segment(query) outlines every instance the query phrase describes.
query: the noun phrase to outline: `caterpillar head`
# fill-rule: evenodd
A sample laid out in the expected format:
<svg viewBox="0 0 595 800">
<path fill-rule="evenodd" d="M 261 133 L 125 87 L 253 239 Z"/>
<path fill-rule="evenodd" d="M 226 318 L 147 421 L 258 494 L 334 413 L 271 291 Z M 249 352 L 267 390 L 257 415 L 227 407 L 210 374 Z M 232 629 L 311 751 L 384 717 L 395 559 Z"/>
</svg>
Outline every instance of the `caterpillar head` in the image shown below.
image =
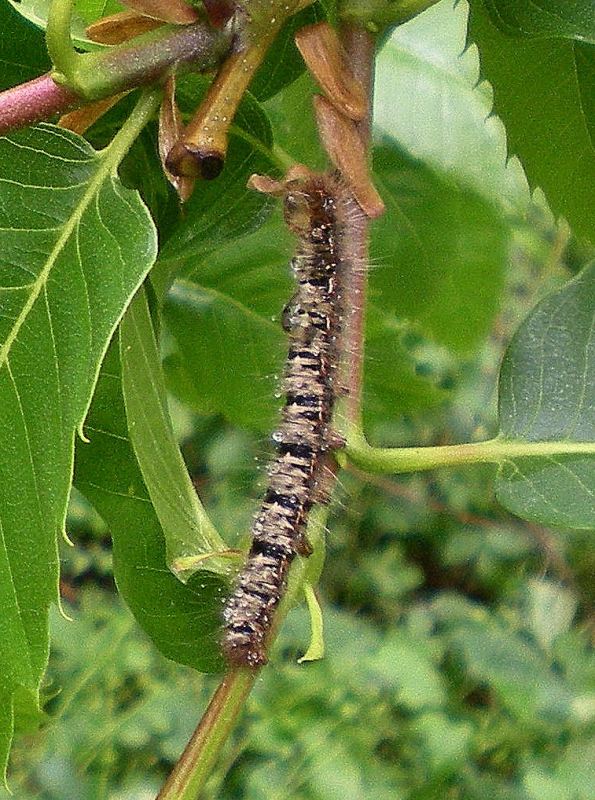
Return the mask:
<svg viewBox="0 0 595 800">
<path fill-rule="evenodd" d="M 281 197 L 284 202 L 284 212 L 285 220 L 289 228 L 299 236 L 307 235 L 315 226 L 316 222 L 321 222 L 331 210 L 328 206 L 329 202 L 329 188 L 327 184 L 333 180 L 328 176 L 315 174 L 303 165 L 296 165 L 289 170 L 284 180 L 280 181 L 265 176 L 253 175 L 248 182 L 248 186 L 261 192 Z"/>
<path fill-rule="evenodd" d="M 312 226 L 313 209 L 310 194 L 305 187 L 301 185 L 297 181 L 293 181 L 291 186 L 287 186 L 287 191 L 284 198 L 284 216 L 289 229 L 298 235 L 304 236 L 311 230 Z"/>
</svg>

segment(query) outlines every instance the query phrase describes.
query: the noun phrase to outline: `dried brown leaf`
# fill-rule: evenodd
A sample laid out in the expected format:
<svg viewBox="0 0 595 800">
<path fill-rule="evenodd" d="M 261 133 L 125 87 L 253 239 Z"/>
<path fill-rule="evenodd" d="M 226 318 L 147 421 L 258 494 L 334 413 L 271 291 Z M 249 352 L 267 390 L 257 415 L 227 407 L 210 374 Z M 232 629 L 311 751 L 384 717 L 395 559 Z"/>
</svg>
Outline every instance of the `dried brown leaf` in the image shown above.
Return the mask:
<svg viewBox="0 0 595 800">
<path fill-rule="evenodd" d="M 135 11 L 146 16 L 165 22 L 176 24 L 190 24 L 198 21 L 200 16 L 196 9 L 195 9 L 183 0 L 121 0 L 122 4 Z"/>
<path fill-rule="evenodd" d="M 122 12 L 102 19 L 89 26 L 86 31 L 88 38 L 99 43 L 112 45 L 119 44 L 137 36 L 155 29 L 161 25 L 160 21 L 139 14 L 135 12 Z"/>
</svg>

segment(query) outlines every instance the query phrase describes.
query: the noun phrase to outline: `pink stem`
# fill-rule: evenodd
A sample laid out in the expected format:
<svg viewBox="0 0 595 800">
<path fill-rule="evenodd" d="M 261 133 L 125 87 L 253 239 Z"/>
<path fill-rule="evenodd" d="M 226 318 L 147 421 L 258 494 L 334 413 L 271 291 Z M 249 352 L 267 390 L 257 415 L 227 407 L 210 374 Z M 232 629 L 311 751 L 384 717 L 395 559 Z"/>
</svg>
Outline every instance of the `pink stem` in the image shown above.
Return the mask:
<svg viewBox="0 0 595 800">
<path fill-rule="evenodd" d="M 48 73 L 37 78 L 0 93 L 0 134 L 26 126 L 38 121 L 48 118 L 57 113 L 62 113 L 79 105 L 84 102 L 80 97 L 70 90 L 55 83 Z"/>
</svg>

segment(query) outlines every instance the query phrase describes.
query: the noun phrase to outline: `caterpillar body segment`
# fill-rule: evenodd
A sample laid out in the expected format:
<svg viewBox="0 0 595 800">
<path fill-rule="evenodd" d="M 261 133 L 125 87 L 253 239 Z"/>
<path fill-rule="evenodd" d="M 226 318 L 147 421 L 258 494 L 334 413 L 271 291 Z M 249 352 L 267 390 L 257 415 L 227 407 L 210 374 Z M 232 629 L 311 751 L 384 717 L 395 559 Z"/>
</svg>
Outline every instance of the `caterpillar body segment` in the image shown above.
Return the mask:
<svg viewBox="0 0 595 800">
<path fill-rule="evenodd" d="M 283 325 L 288 334 L 289 346 L 283 382 L 285 402 L 280 421 L 272 436 L 277 452 L 268 469 L 268 484 L 261 507 L 253 523 L 251 548 L 224 610 L 223 652 L 227 661 L 232 667 L 257 667 L 267 662 L 266 645 L 275 611 L 283 595 L 290 565 L 297 554 L 308 555 L 311 551 L 305 532 L 310 508 L 324 497 L 320 489 L 329 448 L 337 441 L 330 428 L 336 392 L 335 388 L 342 319 L 341 284 L 343 267 L 349 256 L 343 241 L 353 200 L 337 178 L 327 175 L 316 175 L 303 171 L 282 183 L 257 176 L 251 180 L 255 189 L 283 195 L 286 222 L 298 239 L 296 254 L 291 265 L 296 281 L 296 291 L 283 314 Z"/>
</svg>

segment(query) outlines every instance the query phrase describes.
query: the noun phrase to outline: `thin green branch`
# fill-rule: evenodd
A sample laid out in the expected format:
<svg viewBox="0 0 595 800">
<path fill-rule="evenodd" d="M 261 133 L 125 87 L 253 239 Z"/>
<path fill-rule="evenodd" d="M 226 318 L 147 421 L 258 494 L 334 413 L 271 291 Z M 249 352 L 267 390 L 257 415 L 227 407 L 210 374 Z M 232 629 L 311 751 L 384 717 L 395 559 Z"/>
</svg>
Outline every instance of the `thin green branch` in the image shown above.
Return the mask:
<svg viewBox="0 0 595 800">
<path fill-rule="evenodd" d="M 58 83 L 69 85 L 74 74 L 78 58 L 72 39 L 71 29 L 74 0 L 52 0 L 49 11 L 46 32 L 46 45 L 55 71 L 52 76 Z"/>
<path fill-rule="evenodd" d="M 595 454 L 595 443 L 560 441 L 534 442 L 513 441 L 498 437 L 484 442 L 432 447 L 378 448 L 369 445 L 360 430 L 353 428 L 347 438 L 347 445 L 343 456 L 360 468 L 373 473 L 402 473 L 428 470 L 443 467 L 455 467 L 481 463 L 490 463 L 501 464 L 514 459 L 525 458 L 553 458 L 558 456 L 582 454 Z"/>
<path fill-rule="evenodd" d="M 156 800 L 196 800 L 209 777 L 223 747 L 233 728 L 244 703 L 254 684 L 259 671 L 243 669 L 228 673 L 223 679 L 215 693 L 205 713 L 176 766 L 158 795 Z"/>
<path fill-rule="evenodd" d="M 229 31 L 217 31 L 202 21 L 192 25 L 181 26 L 165 25 L 109 49 L 77 56 L 77 61 L 72 88 L 88 100 L 100 99 L 128 89 L 132 86 L 156 81 L 173 65 L 179 68 L 207 69 L 216 65 L 228 50 L 231 40 Z"/>
<path fill-rule="evenodd" d="M 193 25 L 179 26 L 165 26 L 117 46 L 97 52 L 76 55 L 76 64 L 62 63 L 62 67 L 73 72 L 68 79 L 68 86 L 57 82 L 49 74 L 24 84 L 0 92 L 0 134 L 17 129 L 43 119 L 138 86 L 158 82 L 175 65 L 178 70 L 186 69 L 203 70 L 214 66 L 228 50 L 231 39 L 229 31 L 218 31 L 203 21 Z M 59 50 L 64 46 L 55 41 L 61 37 L 56 34 L 52 48 Z M 58 60 L 63 56 L 54 54 Z"/>
</svg>

